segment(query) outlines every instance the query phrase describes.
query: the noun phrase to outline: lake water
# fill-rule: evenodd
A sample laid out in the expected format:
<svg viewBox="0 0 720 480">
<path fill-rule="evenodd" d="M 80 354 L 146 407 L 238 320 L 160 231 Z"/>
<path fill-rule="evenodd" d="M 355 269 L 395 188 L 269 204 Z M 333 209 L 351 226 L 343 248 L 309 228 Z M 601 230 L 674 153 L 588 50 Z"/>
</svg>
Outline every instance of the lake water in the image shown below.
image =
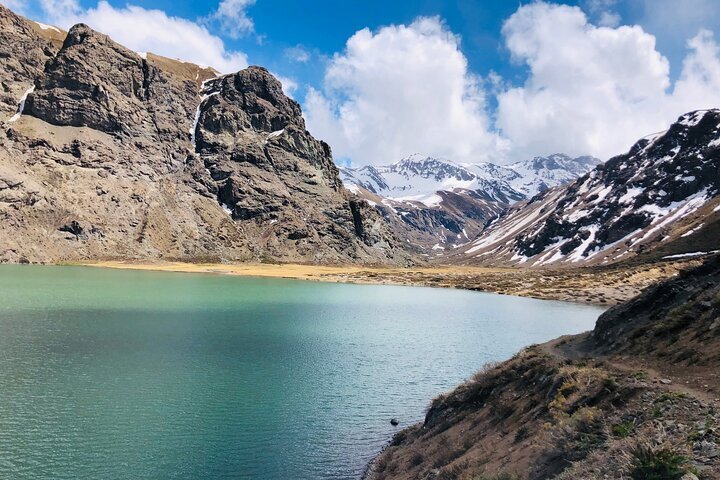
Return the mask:
<svg viewBox="0 0 720 480">
<path fill-rule="evenodd" d="M 368 286 L 220 276 L 108 270 L 77 267 L 0 266 L 0 479 L 303 479 L 358 478 L 367 462 L 394 433 L 390 418 L 398 418 L 403 427 L 422 419 L 430 399 L 460 383 L 487 362 L 507 358 L 526 345 L 592 328 L 601 308 L 457 290 L 385 286 Z"/>
</svg>

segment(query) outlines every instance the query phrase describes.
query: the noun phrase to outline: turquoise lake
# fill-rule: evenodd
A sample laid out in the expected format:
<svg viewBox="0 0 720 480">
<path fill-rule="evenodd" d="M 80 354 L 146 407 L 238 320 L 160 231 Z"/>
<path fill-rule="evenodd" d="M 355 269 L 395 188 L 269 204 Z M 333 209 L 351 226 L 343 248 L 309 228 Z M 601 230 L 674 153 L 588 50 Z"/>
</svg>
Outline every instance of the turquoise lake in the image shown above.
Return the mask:
<svg viewBox="0 0 720 480">
<path fill-rule="evenodd" d="M 389 419 L 398 418 L 401 427 L 420 421 L 431 398 L 456 386 L 487 362 L 507 358 L 527 345 L 591 329 L 602 308 L 457 290 L 410 287 L 351 285 L 210 275 L 107 270 L 80 267 L 0 266 L 0 479 L 346 479 L 359 478 L 366 464 L 396 432 Z"/>
</svg>

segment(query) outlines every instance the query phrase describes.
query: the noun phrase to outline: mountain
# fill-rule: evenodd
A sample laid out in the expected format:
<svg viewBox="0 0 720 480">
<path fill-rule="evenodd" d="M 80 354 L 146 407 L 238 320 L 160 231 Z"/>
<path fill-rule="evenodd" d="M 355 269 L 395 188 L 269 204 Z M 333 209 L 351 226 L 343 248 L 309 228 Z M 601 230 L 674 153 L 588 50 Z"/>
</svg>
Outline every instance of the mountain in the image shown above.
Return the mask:
<svg viewBox="0 0 720 480">
<path fill-rule="evenodd" d="M 531 266 L 589 264 L 605 264 L 636 257 L 643 259 L 696 255 L 720 249 L 720 109 L 691 112 L 682 116 L 668 130 L 640 140 L 625 154 L 613 158 L 567 186 L 553 188 L 514 206 L 498 218 L 474 241 L 462 249 L 459 257 L 470 262 Z"/>
<path fill-rule="evenodd" d="M 584 156 L 573 158 L 563 154 L 555 154 L 545 157 L 536 157 L 532 159 L 511 164 L 507 167 L 519 176 L 506 180 L 514 189 L 523 193 L 526 199 L 530 198 L 539 193 L 553 187 L 569 183 L 593 169 L 600 163 L 599 159 L 589 156 Z"/>
<path fill-rule="evenodd" d="M 461 165 L 451 161 L 415 154 L 394 164 L 383 166 L 366 166 L 359 168 L 340 168 L 341 179 L 348 189 L 378 208 L 401 236 L 415 243 L 441 251 L 464 244 L 482 232 L 486 223 L 513 204 L 555 186 L 570 182 L 590 170 L 600 162 L 594 157 L 571 158 L 562 154 L 540 157 L 506 166 L 501 166 L 490 163 Z"/>
<path fill-rule="evenodd" d="M 328 145 L 312 137 L 306 129 L 298 103 L 283 94 L 280 82 L 261 67 L 251 67 L 231 75 L 218 76 L 211 70 L 149 54 L 133 52 L 84 25 L 76 25 L 67 33 L 26 20 L 0 5 L 0 219 L 0 261 L 50 262 L 99 259 L 262 260 L 325 263 L 407 263 L 411 257 L 378 212 L 343 189 Z"/>
<path fill-rule="evenodd" d="M 486 200 L 509 204 L 529 198 L 542 191 L 571 181 L 593 169 L 600 161 L 593 157 L 584 157 L 572 158 L 562 154 L 556 154 L 545 157 L 539 157 L 505 166 L 486 163 L 461 165 L 448 160 L 415 154 L 396 163 L 385 166 L 366 166 L 358 168 L 340 168 L 341 176 L 344 183 L 351 188 L 358 186 L 383 197 L 398 200 L 408 200 L 419 201 L 428 206 L 436 205 L 440 201 L 435 194 L 439 191 L 472 190 Z"/>
</svg>

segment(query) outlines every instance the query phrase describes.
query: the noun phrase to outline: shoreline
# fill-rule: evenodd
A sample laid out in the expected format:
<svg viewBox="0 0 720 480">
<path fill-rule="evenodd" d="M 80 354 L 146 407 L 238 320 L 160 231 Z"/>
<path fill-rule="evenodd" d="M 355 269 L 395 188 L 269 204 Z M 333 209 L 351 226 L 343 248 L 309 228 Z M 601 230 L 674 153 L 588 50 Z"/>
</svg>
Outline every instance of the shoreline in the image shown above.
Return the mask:
<svg viewBox="0 0 720 480">
<path fill-rule="evenodd" d="M 69 265 L 116 269 L 243 276 L 247 277 L 278 278 L 338 283 L 416 286 L 463 289 L 546 300 L 553 300 L 609 307 L 623 302 L 637 295 L 647 286 L 675 275 L 680 271 L 697 263 L 691 260 L 646 265 L 598 268 L 589 267 L 559 270 L 521 269 L 502 267 L 461 266 L 385 267 L 353 265 L 316 265 L 294 264 L 233 263 L 224 264 L 212 263 L 105 261 L 64 263 Z"/>
</svg>

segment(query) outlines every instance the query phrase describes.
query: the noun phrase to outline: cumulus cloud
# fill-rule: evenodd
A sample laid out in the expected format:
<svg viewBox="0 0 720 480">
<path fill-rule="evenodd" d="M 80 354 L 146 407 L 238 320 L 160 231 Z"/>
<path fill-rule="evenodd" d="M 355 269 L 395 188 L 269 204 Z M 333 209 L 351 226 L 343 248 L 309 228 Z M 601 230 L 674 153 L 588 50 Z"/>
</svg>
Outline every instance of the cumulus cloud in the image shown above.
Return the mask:
<svg viewBox="0 0 720 480">
<path fill-rule="evenodd" d="M 233 72 L 246 67 L 248 63 L 247 56 L 242 52 L 227 50 L 221 38 L 210 33 L 205 27 L 187 19 L 169 16 L 163 10 L 147 9 L 138 6 L 128 5 L 122 8 L 115 8 L 106 1 L 101 1 L 93 8 L 83 9 L 76 0 L 42 0 L 41 5 L 46 14 L 48 21 L 64 28 L 80 22 L 85 23 L 97 30 L 108 35 L 116 41 L 136 51 L 148 51 L 156 54 L 212 67 L 223 73 Z"/>
<path fill-rule="evenodd" d="M 330 143 L 338 157 L 360 164 L 392 162 L 414 152 L 448 157 L 463 162 L 515 160 L 558 152 L 574 155 L 589 154 L 605 159 L 627 150 L 638 138 L 663 129 L 688 110 L 720 107 L 720 46 L 710 30 L 695 31 L 687 43 L 687 52 L 676 81 L 672 83 L 669 60 L 658 51 L 655 37 L 639 26 L 615 26 L 615 0 L 590 0 L 584 4 L 596 20 L 593 24 L 581 8 L 542 2 L 521 6 L 504 24 L 502 31 L 505 46 L 513 62 L 528 69 L 525 82 L 515 85 L 491 71 L 483 80 L 469 72 L 457 38 L 438 18 L 421 18 L 409 25 L 388 26 L 377 31 L 361 30 L 348 40 L 345 51 L 332 57 L 325 73 L 323 89 L 309 89 L 304 103 L 309 129 Z M 486 97 L 496 99 L 497 109 L 489 115 Z M 715 8 L 703 0 L 683 0 L 708 9 Z"/>
<path fill-rule="evenodd" d="M 459 161 L 477 161 L 485 159 L 488 151 L 498 152 L 501 148 L 499 138 L 491 132 L 486 110 L 485 96 L 479 78 L 469 73 L 466 59 L 459 49 L 459 39 L 437 18 L 420 18 L 409 25 L 396 25 L 384 27 L 375 32 L 365 29 L 358 31 L 347 42 L 345 51 L 332 57 L 325 74 L 323 90 L 309 89 L 304 104 L 307 121 L 313 133 L 331 143 L 337 157 L 348 158 L 359 164 L 390 162 L 416 152 L 449 157 Z"/>
<path fill-rule="evenodd" d="M 254 32 L 254 22 L 248 15 L 246 9 L 255 4 L 255 0 L 222 0 L 217 9 L 208 19 L 219 22 L 225 34 L 232 38 L 236 39 Z"/>
<path fill-rule="evenodd" d="M 655 48 L 655 38 L 638 26 L 600 27 L 590 24 L 580 8 L 536 3 L 521 8 L 505 22 L 503 29 L 506 45 L 513 58 L 529 67 L 529 76 L 524 85 L 506 90 L 498 95 L 497 126 L 511 142 L 515 156 L 527 156 L 561 151 L 571 154 L 589 153 L 604 158 L 623 152 L 639 137 L 664 128 L 684 112 L 694 109 L 720 106 L 720 58 L 717 44 L 709 31 L 703 31 L 689 42 L 689 53 L 684 63 L 680 78 L 673 87 L 670 82 L 669 63 Z"/>
</svg>

